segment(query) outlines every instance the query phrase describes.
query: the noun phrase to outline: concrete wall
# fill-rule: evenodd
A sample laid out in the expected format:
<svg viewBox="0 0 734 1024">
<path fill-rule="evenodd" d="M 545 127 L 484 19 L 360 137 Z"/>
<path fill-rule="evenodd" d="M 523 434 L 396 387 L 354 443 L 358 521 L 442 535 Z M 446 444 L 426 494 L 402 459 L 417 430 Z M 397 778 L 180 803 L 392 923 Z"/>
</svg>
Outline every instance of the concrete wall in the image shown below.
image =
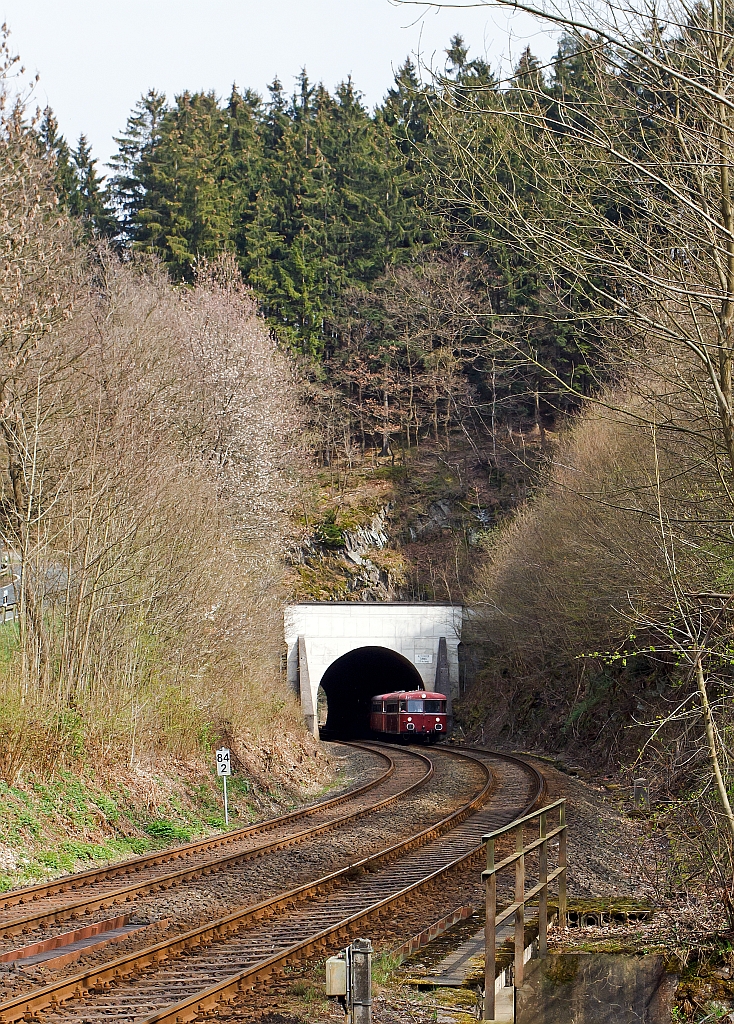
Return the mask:
<svg viewBox="0 0 734 1024">
<path fill-rule="evenodd" d="M 438 604 L 332 602 L 288 605 L 285 610 L 285 638 L 288 649 L 288 679 L 294 690 L 299 693 L 299 638 L 304 638 L 300 649 L 307 659 L 307 674 L 311 691 L 309 707 L 316 708 L 318 688 L 324 673 L 341 656 L 360 647 L 377 646 L 398 652 L 414 665 L 428 690 L 435 686 L 440 637 L 445 637 L 451 695 L 457 695 L 459 674 L 458 652 L 464 611 L 461 606 Z"/>
<path fill-rule="evenodd" d="M 530 961 L 524 986 L 516 991 L 516 1024 L 624 1024 L 670 1024 L 677 977 L 666 972 L 663 957 L 658 955 L 630 956 L 622 954 L 595 954 L 581 952 L 550 954 L 543 960 Z"/>
</svg>

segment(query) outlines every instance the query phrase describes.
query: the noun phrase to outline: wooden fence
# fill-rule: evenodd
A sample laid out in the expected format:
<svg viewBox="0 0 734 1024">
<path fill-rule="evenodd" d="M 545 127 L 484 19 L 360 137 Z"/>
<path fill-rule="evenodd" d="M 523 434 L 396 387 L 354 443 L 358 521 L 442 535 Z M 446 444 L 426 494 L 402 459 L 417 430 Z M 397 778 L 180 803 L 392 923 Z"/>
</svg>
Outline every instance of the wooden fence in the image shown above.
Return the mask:
<svg viewBox="0 0 734 1024">
<path fill-rule="evenodd" d="M 486 905 L 485 940 L 485 988 L 483 1020 L 495 1020 L 495 982 L 497 974 L 497 931 L 505 922 L 514 917 L 514 985 L 519 988 L 523 984 L 526 905 L 537 900 L 538 910 L 538 951 L 541 958 L 547 951 L 548 903 L 548 886 L 557 880 L 559 927 L 566 927 L 566 837 L 565 800 L 561 799 L 483 837 L 487 850 L 487 869 L 481 874 L 485 883 Z M 514 902 L 497 912 L 497 875 L 515 866 L 515 887 Z M 495 854 L 497 839 L 515 835 L 515 852 L 497 862 Z M 538 861 L 538 882 L 526 891 L 526 857 L 537 852 Z M 548 862 L 549 842 L 558 839 L 556 866 L 549 870 Z M 537 829 L 537 836 L 525 844 L 525 829 Z M 548 817 L 557 813 L 558 823 L 549 829 Z"/>
</svg>

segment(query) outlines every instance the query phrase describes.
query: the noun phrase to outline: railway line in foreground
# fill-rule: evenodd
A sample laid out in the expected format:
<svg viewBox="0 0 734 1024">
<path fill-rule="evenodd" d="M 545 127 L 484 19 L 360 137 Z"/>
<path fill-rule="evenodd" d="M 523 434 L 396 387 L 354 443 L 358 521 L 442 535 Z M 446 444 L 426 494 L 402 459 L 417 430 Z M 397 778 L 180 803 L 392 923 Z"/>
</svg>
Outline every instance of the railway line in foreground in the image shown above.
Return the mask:
<svg viewBox="0 0 734 1024">
<path fill-rule="evenodd" d="M 46 883 L 8 892 L 0 896 L 0 951 L 4 939 L 81 916 L 89 917 L 98 911 L 141 898 L 244 863 L 310 840 L 391 805 L 427 782 L 433 775 L 434 767 L 428 758 L 403 758 L 388 751 L 373 751 L 383 764 L 383 770 L 370 782 L 305 808 L 205 840 L 130 859 L 111 866 L 71 875 Z"/>
<path fill-rule="evenodd" d="M 295 813 L 216 839 L 204 850 L 201 843 L 111 868 L 109 877 L 103 871 L 50 884 L 54 891 L 26 891 L 21 904 L 14 892 L 5 906 L 0 900 L 0 935 L 53 928 L 69 916 L 92 916 L 117 902 L 163 899 L 170 907 L 171 891 L 183 893 L 194 882 L 214 893 L 194 927 L 185 927 L 186 914 L 163 940 L 142 945 L 81 970 L 64 971 L 47 985 L 26 984 L 0 1003 L 0 1022 L 30 1018 L 51 1022 L 132 1021 L 149 1024 L 192 1020 L 241 994 L 287 966 L 347 939 L 458 867 L 467 866 L 481 853 L 481 836 L 525 813 L 543 796 L 543 777 L 523 760 L 476 749 L 434 748 L 425 752 L 370 744 L 361 746 L 383 761 L 383 771 L 370 784 Z M 237 885 L 249 871 L 251 878 L 240 891 L 236 909 L 224 914 L 215 894 L 227 878 L 237 876 Z M 294 871 L 286 872 L 283 857 L 298 860 Z M 171 857 L 181 864 L 170 871 Z"/>
</svg>

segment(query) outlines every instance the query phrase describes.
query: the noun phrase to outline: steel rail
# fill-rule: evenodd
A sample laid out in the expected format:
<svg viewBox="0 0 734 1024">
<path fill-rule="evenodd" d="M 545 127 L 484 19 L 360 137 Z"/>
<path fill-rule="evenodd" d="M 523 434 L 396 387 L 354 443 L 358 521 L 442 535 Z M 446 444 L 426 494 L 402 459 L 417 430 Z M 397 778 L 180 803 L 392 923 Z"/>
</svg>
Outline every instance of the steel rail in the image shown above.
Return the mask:
<svg viewBox="0 0 734 1024">
<path fill-rule="evenodd" d="M 403 901 L 412 893 L 476 858 L 482 852 L 482 843 L 473 849 L 461 855 L 412 884 L 308 938 L 291 946 L 285 950 L 212 986 L 205 990 L 153 1014 L 139 1019 L 138 1024 L 185 1024 L 212 1010 L 215 1006 L 244 991 L 250 990 L 273 973 L 280 973 L 290 960 L 297 961 L 309 953 L 324 948 L 331 939 L 347 938 L 351 929 Z M 545 779 L 525 808 L 521 817 L 528 813 L 540 800 L 545 784 Z M 510 755 L 495 755 L 533 769 L 524 760 Z"/>
<path fill-rule="evenodd" d="M 417 781 L 371 805 L 341 815 L 329 821 L 232 854 L 162 875 L 43 911 L 21 917 L 0 925 L 0 935 L 8 937 L 75 916 L 90 913 L 108 906 L 129 901 L 136 897 L 184 883 L 278 851 L 339 828 L 368 814 L 374 813 L 401 799 L 430 780 L 434 773 L 434 766 L 425 754 L 411 749 L 410 754 L 427 763 L 427 769 Z M 396 765 L 387 753 L 382 755 L 390 759 L 391 768 L 384 776 L 392 775 Z M 360 744 L 363 749 L 372 749 Z"/>
<path fill-rule="evenodd" d="M 251 834 L 276 828 L 292 820 L 309 816 L 351 800 L 384 783 L 395 772 L 395 763 L 387 753 L 359 743 L 352 744 L 375 754 L 387 763 L 386 770 L 374 780 L 360 786 L 351 788 L 336 796 L 327 798 L 286 813 L 230 831 L 222 835 L 192 842 L 123 860 L 115 864 L 61 876 L 50 881 L 7 891 L 0 895 L 0 910 L 66 891 L 80 888 L 118 876 L 137 872 L 145 868 L 215 849 L 223 845 L 233 843 Z"/>
<path fill-rule="evenodd" d="M 454 748 L 441 748 L 442 752 L 461 758 L 468 757 L 483 769 L 485 783 L 472 799 L 436 823 L 406 839 L 318 879 L 282 893 L 209 924 L 136 952 L 127 954 L 101 966 L 58 981 L 0 1004 L 0 1021 L 12 1022 L 73 998 L 82 996 L 96 986 L 108 987 L 113 981 L 125 978 L 148 966 L 161 963 L 177 954 L 239 931 L 247 924 L 266 920 L 289 906 L 330 889 L 362 872 L 369 872 L 427 843 L 460 824 L 489 799 L 496 786 L 494 773 L 486 762 Z M 319 934 L 296 944 L 284 952 L 228 979 L 185 1002 L 196 1002 L 199 997 L 214 998 L 215 993 L 228 991 L 231 984 L 239 986 L 243 980 L 252 977 L 258 980 L 263 971 L 268 974 L 273 966 L 301 951 L 305 952 L 326 935 L 337 934 L 356 920 L 391 904 L 480 852 L 482 843 L 400 892 L 380 901 L 367 911 L 362 911 Z M 177 1003 L 149 1020 L 189 1020 L 191 1016 L 181 1016 L 183 1003 Z M 536 804 L 539 794 L 536 790 L 528 807 Z M 515 758 L 506 758 L 517 762 L 527 769 L 527 764 Z"/>
<path fill-rule="evenodd" d="M 547 796 L 547 780 L 540 770 L 523 756 L 516 754 L 509 754 L 505 752 L 483 747 L 476 745 L 456 744 L 452 749 L 468 751 L 499 758 L 516 764 L 528 772 L 535 780 L 538 788 L 536 797 L 534 802 L 528 806 L 525 813 L 529 813 L 537 804 Z"/>
</svg>

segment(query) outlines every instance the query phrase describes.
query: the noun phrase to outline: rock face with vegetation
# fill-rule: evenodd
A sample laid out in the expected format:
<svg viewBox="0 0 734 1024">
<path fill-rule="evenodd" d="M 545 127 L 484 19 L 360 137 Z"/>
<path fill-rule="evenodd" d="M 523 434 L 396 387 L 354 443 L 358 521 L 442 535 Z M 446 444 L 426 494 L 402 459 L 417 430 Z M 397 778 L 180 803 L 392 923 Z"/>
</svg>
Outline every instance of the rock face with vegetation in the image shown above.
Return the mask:
<svg viewBox="0 0 734 1024">
<path fill-rule="evenodd" d="M 677 977 L 666 973 L 663 957 L 654 955 L 640 958 L 592 954 L 555 953 L 550 955 L 546 961 L 531 966 L 527 981 L 519 991 L 516 1018 L 518 1024 L 531 1024 L 542 1019 L 545 1024 L 566 1024 L 571 1020 L 580 1024 L 633 1024 L 641 1020 L 654 1024 L 670 1024 Z"/>
<path fill-rule="evenodd" d="M 492 475 L 461 438 L 453 437 L 450 447 L 426 445 L 419 451 L 405 452 L 397 464 L 386 463 L 373 451 L 343 470 L 337 483 L 326 470 L 315 473 L 312 511 L 302 519 L 302 535 L 289 554 L 292 571 L 292 593 L 297 600 L 416 601 L 468 601 L 473 575 L 493 528 L 515 504 L 522 485 L 513 471 L 513 453 L 503 450 L 506 471 Z"/>
</svg>

